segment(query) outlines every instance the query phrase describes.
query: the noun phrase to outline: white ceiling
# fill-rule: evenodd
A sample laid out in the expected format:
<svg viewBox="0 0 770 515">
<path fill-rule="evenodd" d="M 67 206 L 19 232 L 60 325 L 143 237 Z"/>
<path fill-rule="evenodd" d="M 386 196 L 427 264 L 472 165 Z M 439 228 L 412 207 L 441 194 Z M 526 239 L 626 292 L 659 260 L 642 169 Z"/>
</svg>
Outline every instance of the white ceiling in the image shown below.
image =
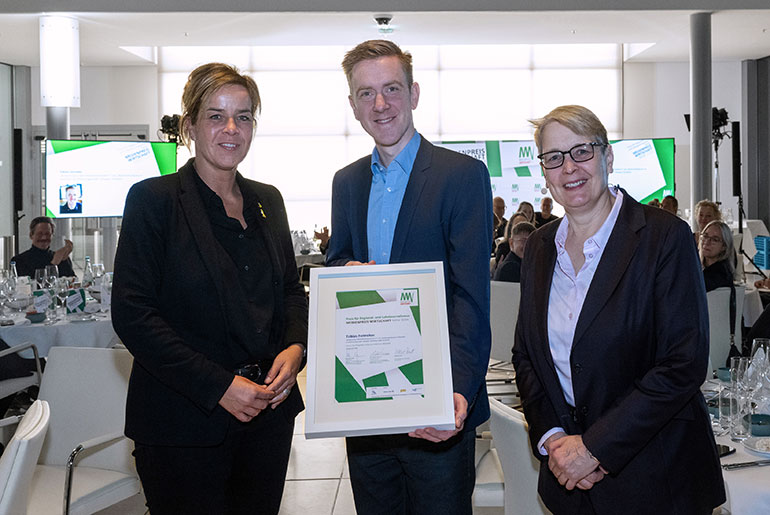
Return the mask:
<svg viewBox="0 0 770 515">
<path fill-rule="evenodd" d="M 71 13 L 79 20 L 81 35 L 81 61 L 84 66 L 143 65 L 148 61 L 120 47 L 307 45 L 335 45 L 352 46 L 363 40 L 379 37 L 371 13 L 352 12 L 170 13 L 100 13 Z M 687 61 L 689 53 L 689 27 L 691 11 L 625 11 L 470 12 L 394 12 L 392 40 L 405 45 L 474 44 L 599 43 L 616 42 L 652 46 L 628 59 L 636 62 L 653 61 Z M 719 61 L 753 59 L 770 56 L 770 9 L 762 10 L 723 10 L 712 13 L 712 60 Z M 35 66 L 38 62 L 38 14 L 0 14 L 0 62 Z"/>
</svg>

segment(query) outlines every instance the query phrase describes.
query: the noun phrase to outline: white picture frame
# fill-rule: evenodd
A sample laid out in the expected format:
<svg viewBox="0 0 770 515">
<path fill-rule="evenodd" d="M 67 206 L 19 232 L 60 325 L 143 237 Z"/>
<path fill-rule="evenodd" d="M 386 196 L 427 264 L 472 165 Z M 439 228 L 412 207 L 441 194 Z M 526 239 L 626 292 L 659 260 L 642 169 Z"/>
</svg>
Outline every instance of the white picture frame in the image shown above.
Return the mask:
<svg viewBox="0 0 770 515">
<path fill-rule="evenodd" d="M 322 268 L 311 269 L 305 432 L 306 438 L 315 438 L 407 433 L 421 427 L 434 427 L 441 430 L 454 429 L 453 392 L 443 262 L 423 262 L 419 263 Z M 381 372 L 363 378 L 372 371 Z"/>
</svg>

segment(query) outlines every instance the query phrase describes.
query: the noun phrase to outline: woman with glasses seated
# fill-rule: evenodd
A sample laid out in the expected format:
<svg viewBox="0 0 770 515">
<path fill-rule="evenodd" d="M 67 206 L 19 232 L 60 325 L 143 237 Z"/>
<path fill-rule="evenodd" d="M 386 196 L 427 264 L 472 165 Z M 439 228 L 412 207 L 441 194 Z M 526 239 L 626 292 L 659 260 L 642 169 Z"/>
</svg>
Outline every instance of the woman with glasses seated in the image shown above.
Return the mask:
<svg viewBox="0 0 770 515">
<path fill-rule="evenodd" d="M 705 284 L 707 292 L 722 287 L 729 287 L 733 285 L 734 279 L 734 266 L 735 254 L 731 229 L 722 221 L 710 221 L 700 234 L 699 243 L 699 251 L 702 265 Z"/>
<path fill-rule="evenodd" d="M 545 181 L 554 200 L 565 208 L 565 217 L 542 227 L 528 238 L 521 269 L 521 301 L 512 358 L 534 455 L 541 461 L 538 491 L 546 506 L 555 514 L 646 513 L 709 514 L 726 499 L 721 470 L 706 405 L 699 389 L 708 366 L 708 315 L 705 291 L 689 225 L 663 210 L 637 203 L 626 191 L 608 184 L 614 158 L 605 127 L 591 111 L 581 106 L 561 106 L 532 124 Z"/>
</svg>

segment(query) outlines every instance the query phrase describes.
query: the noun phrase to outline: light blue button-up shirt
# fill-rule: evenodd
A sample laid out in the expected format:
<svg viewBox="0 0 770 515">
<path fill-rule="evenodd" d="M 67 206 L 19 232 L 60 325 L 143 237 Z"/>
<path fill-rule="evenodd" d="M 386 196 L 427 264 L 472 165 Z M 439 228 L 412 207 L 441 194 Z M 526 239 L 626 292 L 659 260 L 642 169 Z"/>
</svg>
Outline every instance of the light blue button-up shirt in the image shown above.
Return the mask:
<svg viewBox="0 0 770 515">
<path fill-rule="evenodd" d="M 368 256 L 370 260 L 374 260 L 378 264 L 389 264 L 393 238 L 398 217 L 405 191 L 421 141 L 421 136 L 416 132 L 404 148 L 387 167 L 382 166 L 379 154 L 376 147 L 373 151 L 371 160 L 372 180 L 368 205 L 367 220 Z"/>
</svg>

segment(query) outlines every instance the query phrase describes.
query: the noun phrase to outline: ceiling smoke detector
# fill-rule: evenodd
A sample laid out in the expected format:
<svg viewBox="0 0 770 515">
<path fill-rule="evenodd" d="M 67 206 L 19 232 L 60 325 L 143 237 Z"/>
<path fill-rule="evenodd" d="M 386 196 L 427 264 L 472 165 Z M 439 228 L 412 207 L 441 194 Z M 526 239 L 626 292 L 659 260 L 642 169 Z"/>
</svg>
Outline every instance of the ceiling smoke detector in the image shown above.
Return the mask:
<svg viewBox="0 0 770 515">
<path fill-rule="evenodd" d="M 392 22 L 393 14 L 375 14 L 373 17 L 377 24 L 378 32 L 383 35 L 390 34 L 394 31 L 394 27 L 390 25 L 391 20 Z"/>
</svg>

